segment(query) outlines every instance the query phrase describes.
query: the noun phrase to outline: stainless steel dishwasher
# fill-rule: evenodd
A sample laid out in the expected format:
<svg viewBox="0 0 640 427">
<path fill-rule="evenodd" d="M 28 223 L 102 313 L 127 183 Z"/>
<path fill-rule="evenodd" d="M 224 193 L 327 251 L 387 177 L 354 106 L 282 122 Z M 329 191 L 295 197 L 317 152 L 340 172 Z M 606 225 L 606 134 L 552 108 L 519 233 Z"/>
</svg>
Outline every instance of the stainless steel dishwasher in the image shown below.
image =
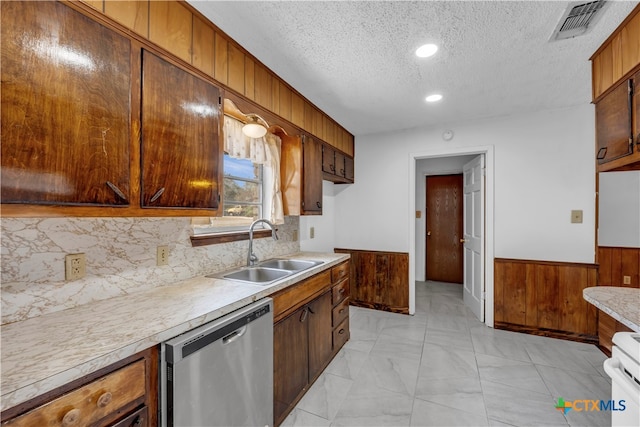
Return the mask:
<svg viewBox="0 0 640 427">
<path fill-rule="evenodd" d="M 266 298 L 163 343 L 161 347 L 161 411 L 162 425 L 167 427 L 244 426 L 273 426 L 273 322 L 272 299 Z"/>
</svg>

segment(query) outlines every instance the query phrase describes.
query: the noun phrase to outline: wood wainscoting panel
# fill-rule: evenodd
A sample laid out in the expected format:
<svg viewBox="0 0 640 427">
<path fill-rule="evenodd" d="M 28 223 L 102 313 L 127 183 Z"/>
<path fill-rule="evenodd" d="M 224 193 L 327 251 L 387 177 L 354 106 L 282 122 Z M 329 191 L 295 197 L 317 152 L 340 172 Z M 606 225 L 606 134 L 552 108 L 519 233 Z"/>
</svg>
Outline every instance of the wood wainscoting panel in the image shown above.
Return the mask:
<svg viewBox="0 0 640 427">
<path fill-rule="evenodd" d="M 407 314 L 409 313 L 409 278 L 408 254 L 404 253 L 343 249 L 335 249 L 335 253 L 347 253 L 351 255 L 350 285 L 351 299 L 351 305 Z"/>
<path fill-rule="evenodd" d="M 505 329 L 588 342 L 596 342 L 597 320 L 596 310 L 582 298 L 582 289 L 596 285 L 596 265 L 555 262 L 503 259 L 496 259 L 494 276 L 495 308 L 495 328 Z"/>
<path fill-rule="evenodd" d="M 640 288 L 640 248 L 614 247 L 599 246 L 598 249 L 598 260 L 599 266 L 597 284 L 599 286 L 610 286 Z M 600 310 L 598 316 L 598 333 L 599 345 L 602 350 L 609 355 L 611 354 L 612 344 L 612 337 L 616 332 L 632 330 L 623 324 Z M 629 283 L 625 285 L 624 280 L 625 276 L 629 277 Z"/>
</svg>

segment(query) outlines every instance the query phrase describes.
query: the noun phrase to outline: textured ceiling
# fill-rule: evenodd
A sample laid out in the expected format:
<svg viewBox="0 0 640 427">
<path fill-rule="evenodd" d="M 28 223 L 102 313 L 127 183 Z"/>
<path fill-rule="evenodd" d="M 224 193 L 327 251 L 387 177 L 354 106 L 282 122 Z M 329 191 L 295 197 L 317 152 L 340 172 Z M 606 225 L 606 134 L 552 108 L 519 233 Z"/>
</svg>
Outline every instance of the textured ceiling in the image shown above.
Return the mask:
<svg viewBox="0 0 640 427">
<path fill-rule="evenodd" d="M 569 3 L 564 1 L 367 1 L 363 2 L 349 1 L 318 2 L 314 1 L 201 1 L 189 0 L 191 4 L 298 91 L 355 135 L 427 126 L 565 107 L 591 102 L 591 70 L 588 58 L 639 2 L 611 1 L 593 29 L 582 37 L 554 42 L 548 41 Z M 433 58 L 419 59 L 413 53 L 420 44 L 435 42 L 441 48 Z M 424 97 L 433 92 L 444 94 L 444 100 L 434 104 L 426 104 Z"/>
</svg>

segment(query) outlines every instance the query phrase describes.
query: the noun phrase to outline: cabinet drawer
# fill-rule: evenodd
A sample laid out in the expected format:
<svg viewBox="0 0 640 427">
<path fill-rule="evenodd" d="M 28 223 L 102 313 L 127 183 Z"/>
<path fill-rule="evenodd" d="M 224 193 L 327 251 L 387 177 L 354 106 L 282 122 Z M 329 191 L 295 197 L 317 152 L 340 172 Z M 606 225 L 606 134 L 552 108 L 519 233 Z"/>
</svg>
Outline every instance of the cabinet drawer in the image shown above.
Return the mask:
<svg viewBox="0 0 640 427">
<path fill-rule="evenodd" d="M 43 426 L 83 426 L 90 425 L 115 412 L 139 398 L 145 395 L 146 378 L 145 371 L 145 360 L 140 360 L 94 381 L 3 424 L 3 426 L 18 426 L 22 427 Z"/>
<path fill-rule="evenodd" d="M 325 289 L 329 288 L 331 284 L 330 278 L 331 274 L 329 269 L 299 283 L 283 290 L 273 296 L 274 318 L 274 323 L 301 306 L 305 304 L 318 295 Z"/>
<path fill-rule="evenodd" d="M 333 267 L 331 270 L 331 279 L 332 283 L 335 283 L 341 279 L 349 274 L 349 263 L 348 261 Z"/>
<path fill-rule="evenodd" d="M 347 317 L 340 325 L 333 330 L 333 348 L 334 352 L 338 351 L 344 344 L 349 338 L 349 318 Z"/>
<path fill-rule="evenodd" d="M 147 413 L 148 409 L 145 405 L 131 414 L 124 419 L 112 425 L 111 427 L 150 427 Z"/>
<path fill-rule="evenodd" d="M 346 298 L 349 294 L 349 278 L 346 278 L 332 288 L 332 305 L 336 305 Z"/>
<path fill-rule="evenodd" d="M 345 298 L 340 304 L 333 308 L 332 315 L 332 326 L 335 327 L 339 325 L 349 314 L 349 298 Z"/>
</svg>

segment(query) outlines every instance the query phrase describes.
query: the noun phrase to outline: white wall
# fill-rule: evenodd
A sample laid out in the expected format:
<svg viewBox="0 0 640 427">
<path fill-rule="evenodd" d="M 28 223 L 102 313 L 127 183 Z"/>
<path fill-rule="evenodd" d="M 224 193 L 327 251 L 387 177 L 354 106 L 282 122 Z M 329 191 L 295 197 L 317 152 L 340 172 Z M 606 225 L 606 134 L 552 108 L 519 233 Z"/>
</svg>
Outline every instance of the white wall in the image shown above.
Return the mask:
<svg viewBox="0 0 640 427">
<path fill-rule="evenodd" d="M 626 172 L 608 172 L 599 174 L 599 219 L 598 242 L 599 246 L 630 247 L 640 247 L 640 171 L 628 171 Z"/>
<path fill-rule="evenodd" d="M 419 281 L 425 281 L 426 245 L 426 176 L 435 175 L 458 174 L 462 174 L 462 169 L 465 164 L 473 159 L 476 155 L 457 156 L 438 158 L 421 159 L 416 162 L 415 205 L 415 210 L 421 213 L 421 217 L 415 219 L 415 279 Z"/>
<path fill-rule="evenodd" d="M 448 125 L 456 133 L 452 141 L 444 142 L 441 137 L 443 129 L 419 129 L 357 137 L 356 142 L 355 184 L 335 195 L 335 246 L 347 248 L 409 252 L 409 199 L 416 194 L 409 194 L 409 162 L 410 154 L 461 147 L 495 146 L 495 256 L 522 259 L 594 263 L 595 220 L 594 111 L 591 104 L 571 108 Z M 570 212 L 574 209 L 584 210 L 582 224 L 570 224 Z"/>
<path fill-rule="evenodd" d="M 332 253 L 335 247 L 335 201 L 334 190 L 340 191 L 340 187 L 344 187 L 344 185 L 335 185 L 331 182 L 327 181 L 323 181 L 323 204 L 322 209 L 324 213 L 320 216 L 314 215 L 304 216 L 300 216 L 300 233 L 299 237 L 301 250 L 305 251 L 328 252 Z M 312 226 L 314 229 L 314 238 L 310 238 L 310 230 Z"/>
</svg>

